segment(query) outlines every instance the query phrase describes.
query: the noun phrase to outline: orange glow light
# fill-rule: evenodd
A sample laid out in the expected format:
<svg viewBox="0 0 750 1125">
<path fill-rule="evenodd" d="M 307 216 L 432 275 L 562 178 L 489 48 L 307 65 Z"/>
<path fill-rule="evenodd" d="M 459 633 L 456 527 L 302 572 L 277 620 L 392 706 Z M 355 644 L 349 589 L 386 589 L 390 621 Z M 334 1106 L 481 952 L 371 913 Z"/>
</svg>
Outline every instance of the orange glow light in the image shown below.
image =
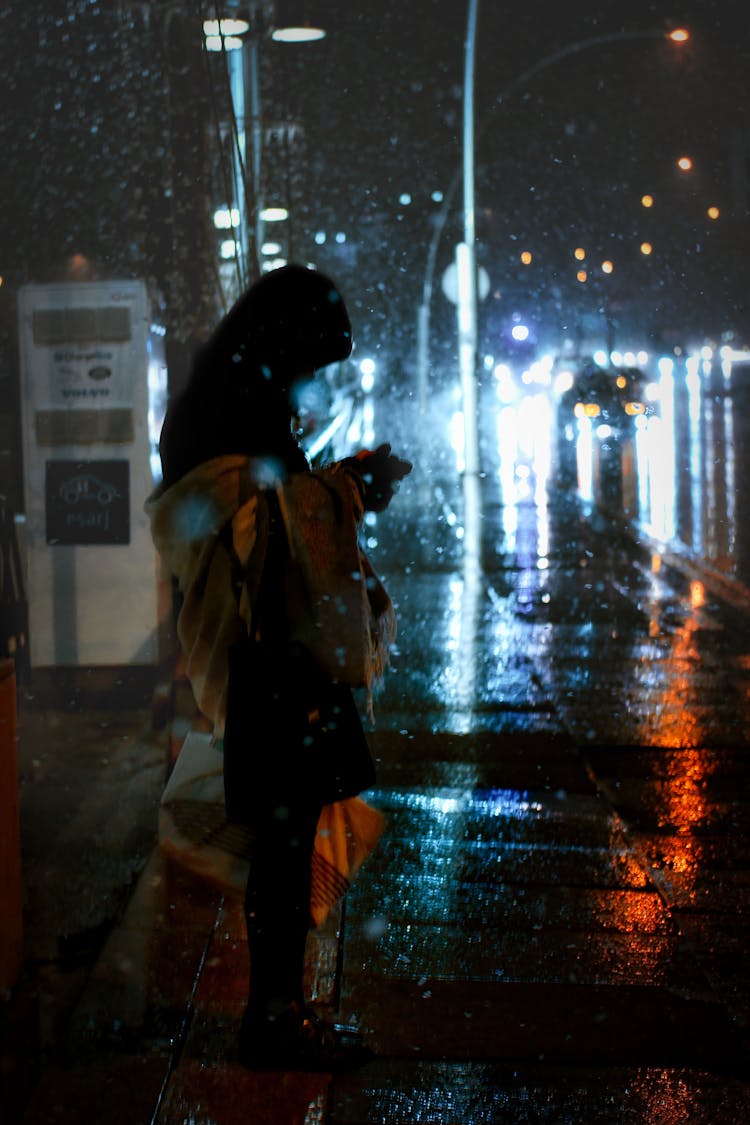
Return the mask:
<svg viewBox="0 0 750 1125">
<path fill-rule="evenodd" d="M 682 156 L 677 160 L 677 164 L 681 171 L 685 172 L 693 170 L 693 160 L 688 156 Z"/>
<path fill-rule="evenodd" d="M 714 220 L 718 219 L 720 213 L 720 209 L 715 206 L 710 206 L 707 210 L 707 214 L 710 219 Z"/>
<path fill-rule="evenodd" d="M 579 282 L 584 283 L 587 281 L 587 270 L 579 270 L 576 275 Z"/>
<path fill-rule="evenodd" d="M 687 42 L 690 38 L 690 33 L 688 29 L 680 27 L 681 28 L 676 28 L 669 33 L 668 38 L 676 43 L 682 43 Z"/>
<path fill-rule="evenodd" d="M 588 403 L 578 402 L 574 408 L 574 416 L 578 418 L 587 417 L 591 418 L 600 416 L 601 410 L 599 404 L 595 403 Z"/>
<path fill-rule="evenodd" d="M 526 265 L 529 265 L 532 261 L 532 254 L 528 251 L 523 251 L 521 254 L 521 262 Z"/>
<path fill-rule="evenodd" d="M 583 261 L 586 256 L 585 248 L 579 247 L 575 249 L 574 254 L 575 259 L 579 261 Z"/>
<path fill-rule="evenodd" d="M 652 195 L 648 194 L 644 194 L 641 198 L 641 203 L 643 207 L 647 208 L 651 208 L 654 204 L 654 199 Z"/>
<path fill-rule="evenodd" d="M 606 260 L 602 263 L 601 270 L 606 274 L 610 274 L 613 272 L 614 266 L 611 260 Z"/>
<path fill-rule="evenodd" d="M 651 254 L 653 250 L 652 244 L 648 242 L 643 242 L 640 247 L 640 250 L 643 255 L 647 256 Z"/>
</svg>

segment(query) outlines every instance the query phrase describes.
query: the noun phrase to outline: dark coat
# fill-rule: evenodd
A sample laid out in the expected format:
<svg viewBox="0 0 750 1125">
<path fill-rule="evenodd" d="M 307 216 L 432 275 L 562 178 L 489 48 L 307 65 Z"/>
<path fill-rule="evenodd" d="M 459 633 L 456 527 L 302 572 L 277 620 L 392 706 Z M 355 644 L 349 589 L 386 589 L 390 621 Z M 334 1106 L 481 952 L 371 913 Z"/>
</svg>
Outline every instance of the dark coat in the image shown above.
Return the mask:
<svg viewBox="0 0 750 1125">
<path fill-rule="evenodd" d="M 235 304 L 197 356 L 187 387 L 169 407 L 161 434 L 160 447 L 164 484 L 169 486 L 199 464 L 225 453 L 274 458 L 285 471 L 305 471 L 308 464 L 291 431 L 292 410 L 288 394 L 296 377 L 350 356 L 352 345 L 351 326 L 345 304 L 335 284 L 317 271 L 291 264 L 262 276 Z"/>
</svg>

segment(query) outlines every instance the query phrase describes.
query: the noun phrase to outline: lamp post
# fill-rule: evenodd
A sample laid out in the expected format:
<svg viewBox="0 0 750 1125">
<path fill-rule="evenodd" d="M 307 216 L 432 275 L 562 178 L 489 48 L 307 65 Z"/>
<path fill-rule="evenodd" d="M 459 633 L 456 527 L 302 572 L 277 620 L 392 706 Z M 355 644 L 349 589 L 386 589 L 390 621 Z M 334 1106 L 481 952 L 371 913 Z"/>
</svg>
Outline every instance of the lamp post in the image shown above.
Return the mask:
<svg viewBox="0 0 750 1125">
<path fill-rule="evenodd" d="M 457 260 L 459 283 L 459 355 L 461 366 L 462 395 L 468 391 L 468 402 L 464 398 L 464 422 L 467 445 L 466 472 L 476 472 L 478 468 L 478 420 L 476 416 L 476 345 L 477 297 L 475 248 L 474 151 L 474 59 L 479 0 L 468 0 L 467 25 L 465 46 L 463 160 L 446 193 L 428 251 L 417 322 L 417 401 L 421 417 L 426 409 L 429 373 L 430 312 L 438 247 L 459 183 L 463 179 L 464 241 L 465 250 L 458 249 Z M 564 59 L 589 49 L 627 40 L 668 39 L 677 44 L 686 43 L 691 36 L 683 27 L 667 32 L 661 29 L 616 32 L 593 36 L 570 43 L 544 56 L 520 74 L 497 95 L 490 108 L 490 112 L 502 105 L 512 93 L 523 87 L 536 75 Z M 469 467 L 468 441 L 477 448 L 476 463 Z M 469 377 L 469 352 L 473 337 L 474 369 Z M 480 137 L 489 123 L 489 112 L 479 130 Z M 473 418 L 467 421 L 467 407 L 471 407 Z M 465 274 L 462 293 L 461 271 Z"/>
<path fill-rule="evenodd" d="M 245 4 L 229 1 L 227 13 L 231 18 L 208 21 L 204 25 L 207 49 L 220 51 L 226 55 L 234 121 L 233 138 L 233 188 L 237 201 L 239 239 L 237 249 L 240 281 L 256 280 L 261 271 L 261 251 L 264 235 L 263 164 L 263 123 L 261 93 L 261 43 L 266 38 L 282 43 L 318 42 L 327 34 L 304 15 L 284 11 L 284 3 L 275 4 L 266 0 L 246 0 Z M 246 156 L 250 134 L 250 159 Z"/>
<path fill-rule="evenodd" d="M 477 291 L 474 162 L 474 65 L 478 11 L 478 0 L 469 0 L 465 49 L 463 124 L 463 193 L 464 241 L 456 247 L 458 336 L 464 435 L 464 473 L 472 475 L 479 473 L 479 444 L 476 377 L 477 339 Z"/>
</svg>

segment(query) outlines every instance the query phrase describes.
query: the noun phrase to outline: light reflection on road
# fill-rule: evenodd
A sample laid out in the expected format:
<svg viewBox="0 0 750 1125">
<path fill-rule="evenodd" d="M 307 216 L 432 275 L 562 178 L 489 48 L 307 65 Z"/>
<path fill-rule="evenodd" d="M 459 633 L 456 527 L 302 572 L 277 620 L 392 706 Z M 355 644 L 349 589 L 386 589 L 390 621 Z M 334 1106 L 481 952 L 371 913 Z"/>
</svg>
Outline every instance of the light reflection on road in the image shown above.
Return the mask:
<svg viewBox="0 0 750 1125">
<path fill-rule="evenodd" d="M 559 469 L 560 436 L 566 426 L 573 436 L 574 486 L 584 501 L 618 509 L 660 543 L 701 558 L 722 573 L 749 581 L 750 559 L 740 557 L 737 522 L 743 478 L 737 469 L 736 444 L 743 439 L 745 372 L 711 352 L 680 358 L 662 357 L 653 364 L 654 409 L 626 420 L 620 428 L 601 424 L 601 419 L 585 416 L 567 418 L 550 387 L 521 389 L 514 400 L 504 383 L 495 396 L 493 426 L 484 425 L 484 447 L 487 469 L 498 481 L 506 534 L 510 544 L 518 520 L 516 506 L 529 502 L 545 508 L 548 487 Z M 461 450 L 454 444 L 460 472 Z"/>
</svg>

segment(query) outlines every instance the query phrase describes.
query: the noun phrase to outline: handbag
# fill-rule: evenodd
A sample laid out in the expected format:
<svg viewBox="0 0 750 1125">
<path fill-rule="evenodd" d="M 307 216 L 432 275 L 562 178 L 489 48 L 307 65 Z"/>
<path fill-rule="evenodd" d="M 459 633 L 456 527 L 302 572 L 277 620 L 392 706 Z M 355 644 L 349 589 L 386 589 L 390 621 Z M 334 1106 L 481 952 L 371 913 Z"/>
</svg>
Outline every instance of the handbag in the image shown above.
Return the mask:
<svg viewBox="0 0 750 1125">
<path fill-rule="evenodd" d="M 221 743 L 214 742 L 209 734 L 191 730 L 186 737 L 162 795 L 158 811 L 158 835 L 160 850 L 173 862 L 227 894 L 242 895 L 245 891 L 254 841 L 252 828 L 228 821 L 224 803 L 223 758 Z M 348 888 L 364 862 L 376 846 L 385 824 L 383 815 L 360 798 L 355 797 L 324 806 L 319 819 L 312 854 L 311 921 L 314 926 L 321 926 L 331 909 Z"/>
<path fill-rule="evenodd" d="M 328 677 L 305 646 L 292 641 L 279 648 L 247 636 L 234 646 L 229 655 L 229 680 L 224 738 L 224 775 L 226 808 L 229 819 L 238 823 L 252 823 L 256 809 L 271 802 L 282 804 L 294 794 L 305 795 L 323 805 L 352 797 L 373 786 L 376 777 L 375 766 L 351 688 Z"/>
<path fill-rule="evenodd" d="M 351 688 L 345 683 L 332 679 L 305 644 L 291 638 L 286 613 L 289 574 L 295 572 L 287 531 L 276 494 L 269 494 L 269 541 L 251 630 L 245 631 L 229 652 L 229 669 L 224 736 L 224 770 L 226 809 L 230 820 L 240 823 L 252 823 L 258 810 L 272 803 L 282 805 L 296 794 L 325 804 L 355 796 L 375 784 L 375 767 Z"/>
</svg>

